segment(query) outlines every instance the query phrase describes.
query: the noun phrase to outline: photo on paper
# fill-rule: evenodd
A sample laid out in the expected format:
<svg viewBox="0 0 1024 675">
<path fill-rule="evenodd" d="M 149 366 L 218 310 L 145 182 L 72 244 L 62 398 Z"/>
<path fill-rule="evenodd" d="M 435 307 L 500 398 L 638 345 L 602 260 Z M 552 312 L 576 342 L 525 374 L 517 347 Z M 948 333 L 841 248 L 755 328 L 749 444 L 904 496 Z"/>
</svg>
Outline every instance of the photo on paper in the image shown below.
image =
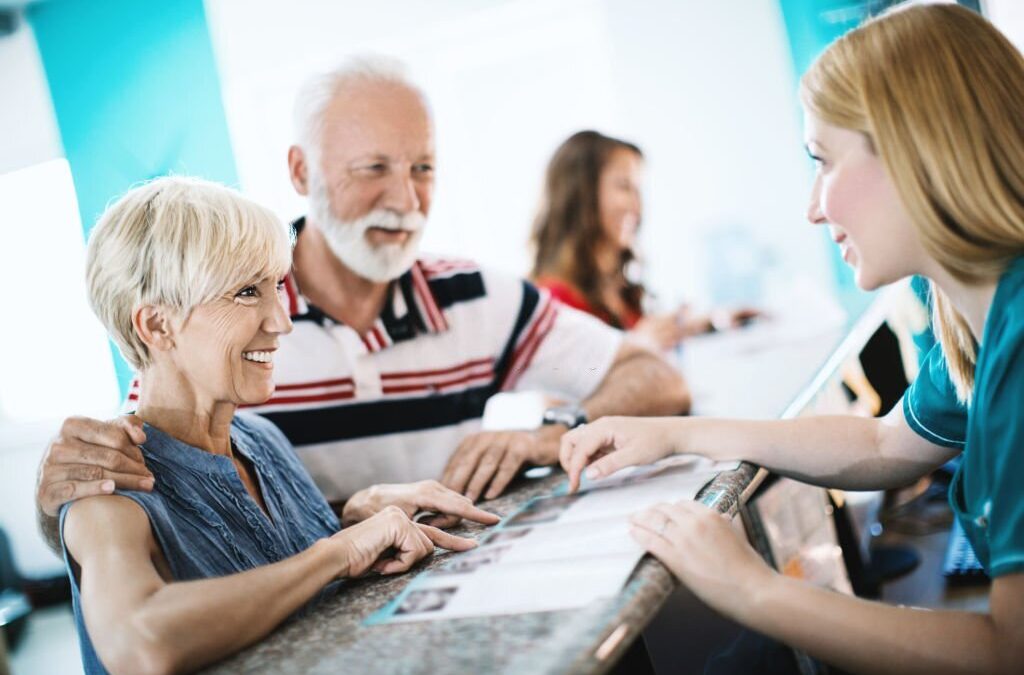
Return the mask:
<svg viewBox="0 0 1024 675">
<path fill-rule="evenodd" d="M 694 455 L 674 455 L 653 463 L 644 465 L 626 467 L 604 477 L 596 479 L 588 479 L 585 473 L 580 476 L 579 492 L 584 492 L 635 485 L 651 479 L 682 472 L 691 472 L 702 462 L 710 466 L 712 462 Z M 568 494 L 568 481 L 558 489 L 557 494 Z"/>
<path fill-rule="evenodd" d="M 497 563 L 511 546 L 507 544 L 502 546 L 487 546 L 463 553 L 457 556 L 441 568 L 433 571 L 435 575 L 464 574 L 476 571 L 479 567 Z"/>
<path fill-rule="evenodd" d="M 507 527 L 518 527 L 555 521 L 568 509 L 584 496 L 575 494 L 546 498 L 534 499 L 508 521 Z"/>
<path fill-rule="evenodd" d="M 633 485 L 643 482 L 665 470 L 665 468 L 657 465 L 646 465 L 639 467 L 627 467 L 605 477 L 597 479 L 588 479 L 584 473 L 580 478 L 579 493 Z M 566 484 L 565 489 L 569 489 Z"/>
<path fill-rule="evenodd" d="M 411 591 L 403 600 L 399 607 L 395 611 L 395 615 L 407 615 L 420 614 L 439 611 L 443 609 L 451 598 L 457 591 L 459 587 L 445 587 L 441 588 L 431 588 Z"/>
<path fill-rule="evenodd" d="M 484 539 L 483 543 L 487 545 L 519 539 L 524 537 L 534 530 L 531 526 L 512 529 L 504 529 L 493 532 Z"/>
</svg>

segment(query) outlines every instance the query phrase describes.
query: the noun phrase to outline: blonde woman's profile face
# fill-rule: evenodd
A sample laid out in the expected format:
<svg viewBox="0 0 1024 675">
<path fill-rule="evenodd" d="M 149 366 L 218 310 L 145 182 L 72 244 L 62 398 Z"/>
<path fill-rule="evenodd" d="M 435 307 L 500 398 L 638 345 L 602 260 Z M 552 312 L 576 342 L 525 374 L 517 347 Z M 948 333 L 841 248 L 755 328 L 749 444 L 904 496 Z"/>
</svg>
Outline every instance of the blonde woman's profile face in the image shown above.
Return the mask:
<svg viewBox="0 0 1024 675">
<path fill-rule="evenodd" d="M 839 248 L 844 261 L 854 269 L 856 282 L 861 289 L 872 290 L 910 275 L 920 273 L 923 267 L 924 253 L 905 207 L 883 163 L 864 134 L 828 124 L 809 112 L 805 112 L 805 146 L 817 166 L 807 216 L 810 223 L 827 226 L 832 239 Z"/>
<path fill-rule="evenodd" d="M 171 357 L 180 377 L 192 384 L 192 389 L 204 399 L 242 404 L 256 404 L 265 402 L 274 393 L 273 364 L 279 336 L 290 332 L 292 327 L 283 296 L 283 280 L 268 278 L 230 290 L 221 297 L 196 307 L 174 336 L 175 345 Z"/>
</svg>

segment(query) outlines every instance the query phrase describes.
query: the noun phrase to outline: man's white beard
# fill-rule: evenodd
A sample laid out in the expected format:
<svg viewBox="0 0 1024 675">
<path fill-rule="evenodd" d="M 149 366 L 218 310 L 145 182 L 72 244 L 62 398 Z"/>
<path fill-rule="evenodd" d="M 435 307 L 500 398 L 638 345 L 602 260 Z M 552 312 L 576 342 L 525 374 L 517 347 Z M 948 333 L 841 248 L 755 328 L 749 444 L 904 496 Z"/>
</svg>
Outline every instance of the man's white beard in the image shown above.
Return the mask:
<svg viewBox="0 0 1024 675">
<path fill-rule="evenodd" d="M 412 267 L 417 257 L 426 219 L 419 211 L 401 214 L 385 209 L 377 209 L 349 223 L 336 218 L 331 210 L 329 197 L 326 186 L 319 176 L 309 175 L 309 212 L 322 232 L 332 252 L 348 267 L 360 276 L 372 281 L 382 283 L 398 278 Z M 374 246 L 366 239 L 366 231 L 372 227 L 407 230 L 411 233 L 405 243 Z"/>
</svg>

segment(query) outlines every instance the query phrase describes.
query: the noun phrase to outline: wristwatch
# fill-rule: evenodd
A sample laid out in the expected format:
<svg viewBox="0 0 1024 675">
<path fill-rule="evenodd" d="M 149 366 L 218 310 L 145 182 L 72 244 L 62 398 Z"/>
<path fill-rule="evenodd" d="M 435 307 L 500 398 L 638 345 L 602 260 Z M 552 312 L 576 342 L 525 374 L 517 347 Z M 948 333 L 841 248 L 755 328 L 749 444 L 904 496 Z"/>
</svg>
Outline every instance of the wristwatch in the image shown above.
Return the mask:
<svg viewBox="0 0 1024 675">
<path fill-rule="evenodd" d="M 570 430 L 588 423 L 588 418 L 586 412 L 581 406 L 575 405 L 566 405 L 549 408 L 543 413 L 542 424 L 547 425 L 561 424 L 565 426 Z"/>
</svg>

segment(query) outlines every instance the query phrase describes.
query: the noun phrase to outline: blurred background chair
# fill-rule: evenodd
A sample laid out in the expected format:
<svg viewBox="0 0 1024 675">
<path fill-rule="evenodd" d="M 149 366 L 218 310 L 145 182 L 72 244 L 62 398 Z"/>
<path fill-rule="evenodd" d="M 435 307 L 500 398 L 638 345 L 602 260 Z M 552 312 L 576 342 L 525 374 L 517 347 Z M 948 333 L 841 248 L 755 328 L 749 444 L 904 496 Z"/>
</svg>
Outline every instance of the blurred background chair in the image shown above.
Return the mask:
<svg viewBox="0 0 1024 675">
<path fill-rule="evenodd" d="M 0 629 L 8 649 L 15 649 L 25 629 L 32 607 L 28 597 L 21 589 L 21 578 L 14 565 L 9 542 L 4 530 L 0 527 Z M 0 653 L 0 673 L 6 668 L 6 653 Z"/>
</svg>

